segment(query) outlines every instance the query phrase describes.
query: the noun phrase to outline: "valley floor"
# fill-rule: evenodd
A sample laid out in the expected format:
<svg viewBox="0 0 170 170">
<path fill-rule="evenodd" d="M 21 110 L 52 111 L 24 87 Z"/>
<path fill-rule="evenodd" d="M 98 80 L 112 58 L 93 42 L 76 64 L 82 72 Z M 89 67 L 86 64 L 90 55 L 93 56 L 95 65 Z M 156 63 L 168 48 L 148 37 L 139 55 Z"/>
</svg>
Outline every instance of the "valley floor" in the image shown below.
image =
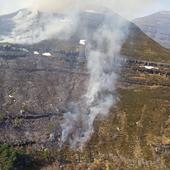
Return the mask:
<svg viewBox="0 0 170 170">
<path fill-rule="evenodd" d="M 90 141 L 87 143 L 82 152 L 70 150 L 68 146 L 64 146 L 63 149 L 58 149 L 58 147 L 52 139 L 51 133 L 54 129 L 59 131 L 59 120 L 62 119 L 61 115 L 55 114 L 34 115 L 30 114 L 6 118 L 2 117 L 0 125 L 0 132 L 5 135 L 0 137 L 1 143 L 8 143 L 30 154 L 34 159 L 32 167 L 27 168 L 30 169 L 55 170 L 61 169 L 68 170 L 88 170 L 116 170 L 114 169 L 123 170 L 151 170 L 170 169 L 170 85 L 169 66 L 159 68 L 159 73 L 157 70 L 153 71 L 143 67 L 138 63 L 134 64 L 123 65 L 117 87 L 117 91 L 118 101 L 116 106 L 111 109 L 109 116 L 102 120 L 99 118 L 95 123 L 95 133 Z M 72 81 L 78 78 L 79 82 L 83 83 L 83 80 L 79 79 L 79 76 L 73 76 Z M 31 133 L 24 133 L 30 129 Z M 68 76 L 76 74 L 77 73 L 72 73 Z M 55 137 L 57 138 L 57 132 Z M 35 141 L 31 139 L 37 139 Z"/>
<path fill-rule="evenodd" d="M 58 151 L 53 148 L 53 151 L 49 151 L 49 157 L 46 158 L 47 162 L 52 159 L 51 165 L 42 168 L 43 170 L 60 169 L 68 170 L 73 169 L 105 170 L 113 170 L 117 169 L 132 170 L 158 170 L 162 169 L 166 170 L 170 169 L 170 92 L 170 77 L 165 75 L 153 74 L 149 72 L 137 71 L 135 70 L 136 66 L 132 66 L 123 68 L 118 85 L 117 85 L 119 101 L 116 107 L 112 109 L 109 116 L 104 120 L 97 120 L 95 126 L 95 133 L 82 152 L 73 152 L 66 146 L 62 150 Z"/>
</svg>

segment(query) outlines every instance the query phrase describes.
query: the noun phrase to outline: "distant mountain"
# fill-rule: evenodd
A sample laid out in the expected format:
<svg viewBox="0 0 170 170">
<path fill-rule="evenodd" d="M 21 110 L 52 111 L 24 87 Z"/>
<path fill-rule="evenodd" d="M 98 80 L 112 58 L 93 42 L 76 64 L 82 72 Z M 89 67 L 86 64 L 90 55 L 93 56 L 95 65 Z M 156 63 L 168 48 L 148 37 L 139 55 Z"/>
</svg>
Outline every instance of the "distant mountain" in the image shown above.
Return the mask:
<svg viewBox="0 0 170 170">
<path fill-rule="evenodd" d="M 127 56 L 145 60 L 166 61 L 170 62 L 170 50 L 164 48 L 150 38 L 146 35 L 134 24 L 114 13 L 106 10 L 98 12 L 94 11 L 82 11 L 77 13 L 78 17 L 67 15 L 55 13 L 46 12 L 34 11 L 27 9 L 23 9 L 14 13 L 7 15 L 0 16 L 0 43 L 5 42 L 24 44 L 28 44 L 38 49 L 62 49 L 66 50 L 72 49 L 76 49 L 80 39 L 86 39 L 89 44 L 95 45 L 92 38 L 96 33 L 97 30 L 102 26 L 110 27 L 114 29 L 121 23 L 121 27 L 126 35 L 126 40 L 122 48 L 121 53 Z"/>
<path fill-rule="evenodd" d="M 138 27 L 150 37 L 159 43 L 163 46 L 167 48 L 170 48 L 170 15 L 170 11 L 163 11 L 144 17 L 135 19 L 134 22 Z"/>
<path fill-rule="evenodd" d="M 7 42 L 23 44 L 31 44 L 41 42 L 41 41 L 53 38 L 62 39 L 69 39 L 69 36 L 73 35 L 72 38 L 75 39 L 75 36 L 78 37 L 80 36 L 85 38 L 90 37 L 89 34 L 93 32 L 94 33 L 99 26 L 105 21 L 107 25 L 111 24 L 105 19 L 111 17 L 110 21 L 114 19 L 114 23 L 118 22 L 117 20 L 121 18 L 124 22 L 125 20 L 116 14 L 110 14 L 107 10 L 107 12 L 102 11 L 101 13 L 94 11 L 89 10 L 89 11 L 78 12 L 73 14 L 61 14 L 49 12 L 41 12 L 36 10 L 26 9 L 28 8 L 19 10 L 18 11 L 8 15 L 4 15 L 0 16 L 0 42 Z"/>
<path fill-rule="evenodd" d="M 140 59 L 145 60 L 166 62 L 170 62 L 170 50 L 163 47 L 159 44 L 153 40 L 144 33 L 134 24 L 122 18 L 118 15 L 117 14 L 113 14 L 109 17 L 114 18 L 115 25 L 118 24 L 117 22 L 121 20 L 124 24 L 124 30 L 127 34 L 126 39 L 122 47 L 121 53 L 126 56 L 132 58 Z M 53 38 L 54 39 L 45 40 L 33 45 L 34 47 L 39 48 L 41 47 L 46 48 L 51 48 L 56 49 L 54 48 L 59 47 L 61 49 L 69 49 L 69 47 L 74 48 L 78 43 L 80 39 L 80 38 L 87 39 L 88 39 L 87 43 L 88 41 L 92 41 L 88 38 L 93 37 L 93 36 L 98 27 L 100 27 L 102 22 L 106 19 L 106 14 L 108 13 L 96 13 L 82 12 L 80 16 L 80 20 L 78 24 L 79 25 L 75 31 L 75 32 L 69 41 L 63 41 Z M 127 30 L 127 26 L 128 28 L 128 32 L 126 32 Z"/>
<path fill-rule="evenodd" d="M 66 26 L 63 24 L 69 24 L 69 19 L 59 14 L 53 13 L 45 13 L 35 10 L 35 11 L 27 9 L 22 9 L 18 11 L 11 14 L 5 15 L 0 16 L 0 42 L 3 42 L 20 43 L 20 44 L 25 43 L 30 44 L 38 42 L 53 36 L 53 34 L 54 34 L 61 29 L 62 29 L 62 26 Z M 56 26 L 60 24 L 60 28 Z M 52 27 L 54 28 L 56 29 L 52 29 Z"/>
<path fill-rule="evenodd" d="M 123 54 L 129 57 L 137 59 L 151 61 L 166 62 L 170 63 L 170 50 L 163 47 L 145 34 L 136 26 L 133 24 L 132 24 L 129 29 L 129 33 L 127 38 L 122 48 L 122 54 Z"/>
</svg>

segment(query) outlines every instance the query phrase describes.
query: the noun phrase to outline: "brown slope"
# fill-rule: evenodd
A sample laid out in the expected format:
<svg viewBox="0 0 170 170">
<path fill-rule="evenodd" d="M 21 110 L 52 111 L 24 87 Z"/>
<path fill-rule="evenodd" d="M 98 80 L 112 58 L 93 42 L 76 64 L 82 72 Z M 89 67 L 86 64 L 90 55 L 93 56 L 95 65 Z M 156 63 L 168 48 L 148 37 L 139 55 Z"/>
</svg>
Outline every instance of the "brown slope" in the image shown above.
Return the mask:
<svg viewBox="0 0 170 170">
<path fill-rule="evenodd" d="M 121 53 L 124 55 L 137 59 L 152 61 L 165 62 L 170 62 L 170 50 L 163 47 L 156 42 L 150 38 L 143 32 L 134 24 L 115 14 L 111 15 L 109 13 L 110 21 L 110 22 L 114 22 L 115 27 L 116 26 L 118 21 L 121 20 L 125 23 L 126 23 L 125 27 L 129 26 L 129 30 L 128 35 L 124 44 L 123 45 Z M 80 21 L 79 26 L 73 35 L 69 40 L 58 40 L 55 38 L 51 40 L 46 40 L 34 45 L 35 48 L 40 47 L 44 49 L 44 48 L 51 49 L 63 49 L 67 51 L 77 49 L 78 44 L 80 39 L 86 39 L 89 44 L 92 40 L 88 38 L 93 36 L 93 35 L 96 31 L 103 23 L 107 24 L 111 24 L 109 23 L 105 23 L 105 19 L 107 16 L 107 14 L 102 14 L 82 13 L 84 14 L 80 14 Z"/>
<path fill-rule="evenodd" d="M 150 38 L 137 27 L 136 25 L 132 24 L 131 25 L 129 29 L 129 33 L 127 38 L 122 48 L 122 54 L 124 54 L 124 55 L 138 59 L 146 60 L 151 61 L 166 62 L 170 62 L 170 50 L 163 47 L 156 42 Z"/>
</svg>

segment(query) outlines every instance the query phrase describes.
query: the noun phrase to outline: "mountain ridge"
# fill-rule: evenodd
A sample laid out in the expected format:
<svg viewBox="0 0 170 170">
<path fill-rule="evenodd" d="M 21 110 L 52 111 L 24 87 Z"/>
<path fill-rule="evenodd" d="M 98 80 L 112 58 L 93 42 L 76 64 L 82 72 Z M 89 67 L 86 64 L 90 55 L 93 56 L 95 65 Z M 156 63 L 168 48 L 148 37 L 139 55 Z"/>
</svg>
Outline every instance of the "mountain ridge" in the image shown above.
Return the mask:
<svg viewBox="0 0 170 170">
<path fill-rule="evenodd" d="M 150 37 L 160 44 L 164 47 L 166 48 L 170 48 L 170 30 L 168 29 L 170 25 L 170 11 L 162 11 L 155 13 L 148 16 L 143 17 L 135 19 L 133 22 L 145 33 Z"/>
<path fill-rule="evenodd" d="M 65 15 L 56 13 L 43 13 L 39 11 L 35 11 L 31 12 L 27 9 L 23 9 L 14 13 L 6 15 L 0 16 L 0 23 L 3 21 L 8 23 L 6 24 L 14 27 L 17 22 L 17 26 L 14 30 L 9 27 L 5 30 L 6 35 L 8 34 L 11 38 L 4 36 L 1 31 L 0 39 L 0 43 L 8 41 L 13 40 L 12 43 L 16 43 L 23 44 L 26 42 L 31 46 L 35 48 L 54 49 L 52 50 L 61 49 L 65 50 L 68 49 L 76 49 L 79 43 L 79 39 L 88 39 L 86 40 L 91 41 L 89 38 L 93 37 L 94 33 L 107 18 L 109 22 L 105 23 L 109 26 L 110 18 L 116 25 L 120 20 L 126 23 L 122 26 L 128 34 L 122 48 L 121 53 L 129 57 L 145 60 L 149 60 L 163 62 L 170 62 L 170 50 L 164 48 L 153 40 L 143 33 L 141 29 L 134 24 L 123 18 L 117 14 L 110 12 L 105 13 L 90 11 L 89 10 L 79 13 L 79 20 L 74 21 L 75 18 L 72 19 Z M 2 26 L 2 24 L 0 24 L 0 30 L 7 27 L 6 25 Z M 15 19 L 15 24 L 10 21 L 11 17 Z M 71 33 L 68 28 L 68 24 L 72 28 Z M 77 26 L 73 23 L 77 21 Z M 29 15 L 26 18 L 25 15 Z M 62 25 L 59 27 L 55 26 Z"/>
</svg>

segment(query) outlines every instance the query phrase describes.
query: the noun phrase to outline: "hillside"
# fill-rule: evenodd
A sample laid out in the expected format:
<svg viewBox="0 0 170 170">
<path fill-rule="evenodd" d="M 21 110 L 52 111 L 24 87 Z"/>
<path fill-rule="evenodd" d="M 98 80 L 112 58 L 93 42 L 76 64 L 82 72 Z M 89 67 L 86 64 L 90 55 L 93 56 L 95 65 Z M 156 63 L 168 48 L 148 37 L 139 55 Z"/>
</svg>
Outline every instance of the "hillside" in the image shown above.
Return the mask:
<svg viewBox="0 0 170 170">
<path fill-rule="evenodd" d="M 20 163 L 25 167 L 29 165 L 29 169 L 54 170 L 73 170 L 77 169 L 86 170 L 115 170 L 130 170 L 134 169 L 143 170 L 151 170 L 170 169 L 170 93 L 170 67 L 168 63 L 170 56 L 169 50 L 162 47 L 142 32 L 138 27 L 117 15 L 112 13 L 104 13 L 84 12 L 80 14 L 78 26 L 72 36 L 64 40 L 56 37 L 35 42 L 31 45 L 23 42 L 32 39 L 31 30 L 20 27 L 22 44 L 12 45 L 4 43 L 0 43 L 0 149 L 0 170 L 7 166 L 16 160 L 16 152 L 30 154 L 32 162 L 26 160 L 29 158 L 20 159 Z M 88 85 L 89 75 L 86 68 L 86 61 L 79 60 L 79 43 L 80 39 L 85 39 L 95 48 L 92 38 L 96 31 L 107 18 L 106 26 L 112 26 L 121 20 L 126 26 L 122 28 L 128 35 L 122 48 L 122 54 L 135 60 L 123 64 L 122 69 L 115 70 L 118 75 L 117 82 L 113 92 L 116 97 L 116 104 L 111 108 L 108 117 L 97 117 L 94 122 L 94 132 L 91 137 L 84 146 L 82 150 L 71 150 L 66 141 L 61 148 L 61 125 L 64 119 L 64 114 L 73 110 L 72 104 L 80 102 Z M 167 62 L 163 64 L 153 62 L 146 67 L 146 61 L 140 61 L 136 62 L 136 59 L 149 60 L 161 62 Z M 23 22 L 33 24 L 32 19 L 22 16 Z M 8 20 L 18 14 L 16 13 L 6 16 Z M 75 124 L 76 129 L 81 130 L 81 126 Z M 16 150 L 14 150 L 3 144 L 8 144 Z M 30 13 L 24 12 L 24 16 L 31 15 Z M 110 75 L 109 68 L 104 71 Z M 5 34 L 9 37 L 10 29 Z M 14 164 L 12 168 L 13 169 L 18 167 Z M 52 55 L 43 55 L 45 52 Z M 101 92 L 97 97 L 102 97 Z M 94 62 L 92 67 L 98 64 Z M 104 80 L 104 84 L 110 82 Z M 14 29 L 15 33 L 19 29 Z M 98 38 L 102 35 L 97 34 Z M 43 16 L 41 21 L 44 21 Z M 45 16 L 48 18 L 49 14 Z M 8 21 L 4 19 L 3 22 Z"/>
<path fill-rule="evenodd" d="M 166 62 L 170 63 L 170 50 L 163 47 L 155 41 L 153 40 L 149 37 L 143 32 L 134 24 L 128 21 L 121 18 L 126 23 L 125 26 L 124 30 L 126 35 L 125 41 L 122 47 L 121 54 L 122 54 L 130 58 L 152 61 L 162 62 Z M 49 49 L 49 48 L 54 49 L 61 49 L 66 50 L 66 51 L 71 49 L 74 50 L 78 45 L 80 39 L 86 39 L 88 43 L 89 42 L 92 43 L 90 38 L 88 37 L 92 37 L 96 30 L 104 20 L 105 16 L 102 14 L 85 13 L 85 16 L 84 14 L 80 16 L 80 20 L 78 24 L 79 26 L 75 32 L 69 40 L 59 40 L 57 39 L 45 40 L 39 43 L 33 45 L 33 47 L 37 48 L 41 48 L 41 47 Z M 111 17 L 118 18 L 121 16 L 115 15 Z"/>
<path fill-rule="evenodd" d="M 128 36 L 122 48 L 122 54 L 124 54 L 124 55 L 138 59 L 151 61 L 166 62 L 170 63 L 170 50 L 163 47 L 156 42 L 150 38 L 140 30 L 137 26 L 133 25 L 130 26 L 130 27 Z"/>
<path fill-rule="evenodd" d="M 44 13 L 37 11 L 31 11 L 27 9 L 23 9 L 14 13 L 4 16 L 0 16 L 0 42 L 8 42 L 20 44 L 34 44 L 29 46 L 33 49 L 40 49 L 63 50 L 67 51 L 72 50 L 76 50 L 79 43 L 80 39 L 85 39 L 89 44 L 94 45 L 92 38 L 97 30 L 103 23 L 108 26 L 115 26 L 123 22 L 121 28 L 125 34 L 126 39 L 124 44 L 122 48 L 122 54 L 131 57 L 144 60 L 149 60 L 163 62 L 170 62 L 170 50 L 164 48 L 146 35 L 135 25 L 127 20 L 116 14 L 112 12 L 104 11 L 100 12 L 88 11 L 80 12 L 78 15 L 75 23 L 75 18 L 71 18 L 67 16 L 55 13 Z M 71 24 L 71 28 L 66 26 Z M 58 29 L 50 29 L 54 27 Z M 46 20 L 49 20 L 47 25 Z"/>
<path fill-rule="evenodd" d="M 160 11 L 162 12 L 158 12 L 151 15 L 140 18 L 135 19 L 133 22 L 144 32 L 150 37 L 159 43 L 163 46 L 167 48 L 170 48 L 170 29 L 169 31 L 170 23 L 170 12 L 168 11 Z"/>
</svg>

